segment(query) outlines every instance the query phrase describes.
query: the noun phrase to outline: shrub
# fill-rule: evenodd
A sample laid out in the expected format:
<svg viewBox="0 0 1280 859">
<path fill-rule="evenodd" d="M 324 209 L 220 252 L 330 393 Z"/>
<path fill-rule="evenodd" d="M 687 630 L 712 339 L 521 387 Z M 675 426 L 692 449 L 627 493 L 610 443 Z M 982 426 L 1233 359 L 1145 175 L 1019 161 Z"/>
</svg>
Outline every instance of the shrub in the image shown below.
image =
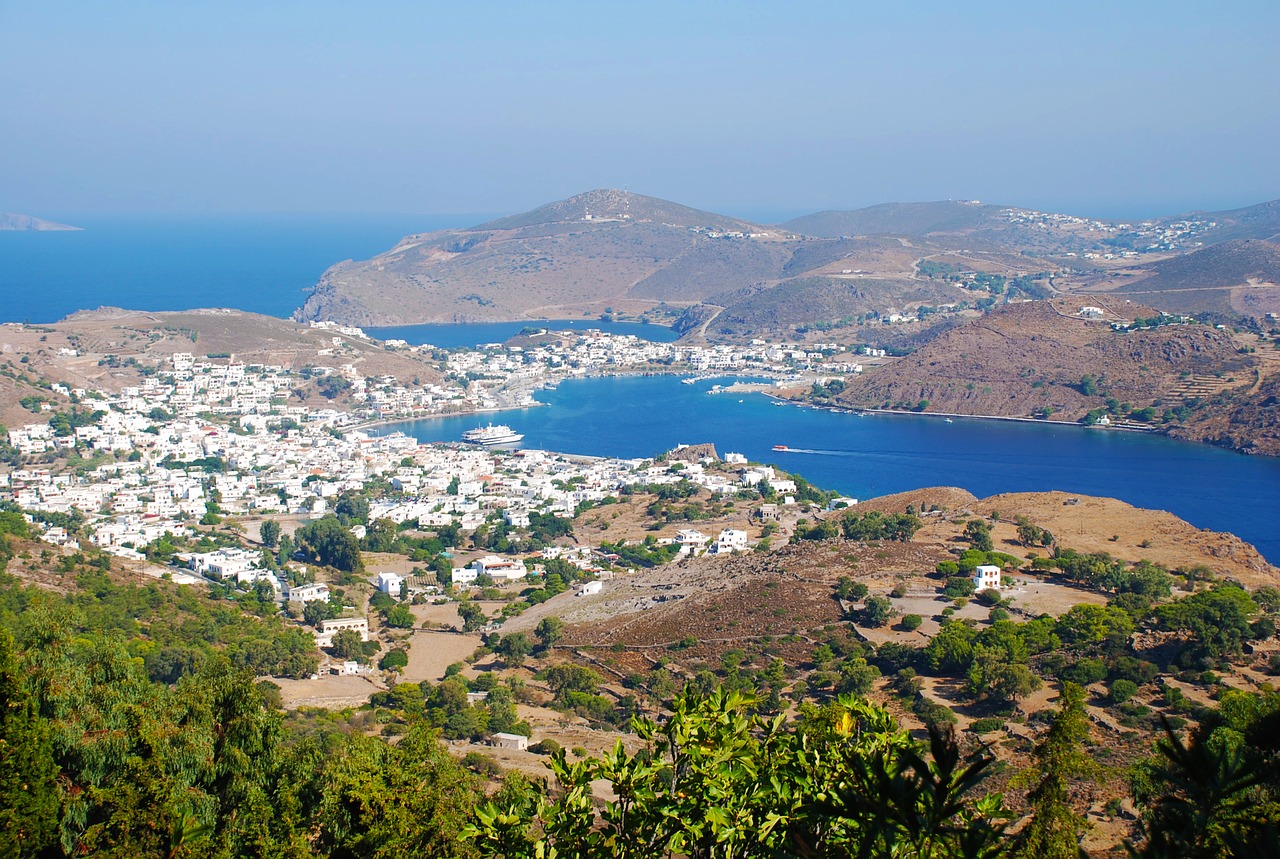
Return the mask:
<svg viewBox="0 0 1280 859">
<path fill-rule="evenodd" d="M 386 670 L 398 670 L 404 668 L 408 665 L 408 658 L 406 652 L 401 649 L 394 649 L 387 652 L 382 658 L 379 663 L 379 668 Z"/>
<path fill-rule="evenodd" d="M 993 607 L 999 604 L 1002 598 L 999 590 L 989 588 L 983 590 L 977 594 L 976 599 L 983 605 L 989 607 Z"/>
<path fill-rule="evenodd" d="M 1005 723 L 1003 719 L 998 717 L 987 717 L 975 720 L 968 728 L 969 731 L 978 734 L 986 734 L 1003 728 Z"/>
<path fill-rule="evenodd" d="M 901 621 L 901 627 L 908 631 L 914 631 L 922 625 L 923 619 L 921 615 L 917 614 L 908 614 L 903 617 Z"/>
<path fill-rule="evenodd" d="M 1112 703 L 1117 704 L 1123 704 L 1134 696 L 1138 690 L 1137 684 L 1127 679 L 1121 678 L 1112 682 L 1109 692 Z"/>
<path fill-rule="evenodd" d="M 1104 680 L 1107 675 L 1107 668 L 1105 663 L 1098 659 L 1084 658 L 1074 663 L 1063 667 L 1059 675 L 1061 679 L 1084 686 Z"/>
<path fill-rule="evenodd" d="M 548 755 L 552 755 L 561 748 L 560 744 L 555 740 L 551 738 L 547 738 L 539 742 L 529 745 L 528 751 L 537 754 Z"/>
</svg>

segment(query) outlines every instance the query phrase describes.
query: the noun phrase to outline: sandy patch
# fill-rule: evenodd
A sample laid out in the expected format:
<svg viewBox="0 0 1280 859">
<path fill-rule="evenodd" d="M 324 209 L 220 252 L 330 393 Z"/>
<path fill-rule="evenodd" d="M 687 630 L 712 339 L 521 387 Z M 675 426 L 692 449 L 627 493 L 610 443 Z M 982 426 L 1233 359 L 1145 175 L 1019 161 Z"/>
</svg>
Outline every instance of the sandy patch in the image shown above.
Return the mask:
<svg viewBox="0 0 1280 859">
<path fill-rule="evenodd" d="M 408 663 L 401 676 L 401 682 L 420 682 L 424 680 L 434 683 L 442 680 L 449 665 L 462 661 L 473 653 L 483 642 L 478 634 L 462 634 L 436 631 L 418 630 L 409 638 Z"/>
<path fill-rule="evenodd" d="M 304 706 L 336 709 L 361 706 L 366 703 L 372 694 L 385 688 L 370 675 L 352 676 L 321 675 L 316 679 L 292 680 L 272 677 L 272 681 L 279 686 L 286 710 Z"/>
</svg>

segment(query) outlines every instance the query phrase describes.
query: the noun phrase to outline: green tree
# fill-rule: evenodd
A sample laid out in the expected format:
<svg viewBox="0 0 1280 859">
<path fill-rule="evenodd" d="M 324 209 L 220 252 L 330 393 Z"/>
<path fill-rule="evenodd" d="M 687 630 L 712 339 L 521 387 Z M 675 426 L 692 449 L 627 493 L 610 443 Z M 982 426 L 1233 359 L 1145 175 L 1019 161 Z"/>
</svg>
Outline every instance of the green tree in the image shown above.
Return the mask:
<svg viewBox="0 0 1280 859">
<path fill-rule="evenodd" d="M 535 635 L 539 641 L 539 650 L 546 651 L 562 638 L 565 625 L 563 621 L 555 617 L 546 617 L 541 620 L 535 630 Z"/>
<path fill-rule="evenodd" d="M 390 607 L 386 612 L 384 617 L 384 621 L 388 627 L 405 629 L 412 628 L 416 622 L 416 618 L 411 609 L 407 606 L 403 604 L 397 604 Z"/>
<path fill-rule="evenodd" d="M 866 599 L 861 614 L 862 623 L 870 627 L 877 628 L 886 626 L 898 613 L 890 599 L 883 596 L 871 596 Z"/>
<path fill-rule="evenodd" d="M 265 519 L 260 526 L 259 533 L 263 544 L 268 547 L 274 548 L 278 545 L 281 532 L 281 526 L 277 521 L 270 519 Z"/>
<path fill-rule="evenodd" d="M 1244 642 L 1252 638 L 1251 619 L 1258 607 L 1243 589 L 1235 585 L 1219 585 L 1208 591 L 1201 591 L 1160 607 L 1155 611 L 1161 627 L 1165 629 L 1190 631 L 1191 637 L 1185 656 L 1190 661 L 1220 659 L 1241 653 Z"/>
<path fill-rule="evenodd" d="M 1084 817 L 1077 812 L 1073 798 L 1076 793 L 1074 781 L 1095 775 L 1097 767 L 1083 748 L 1088 732 L 1084 690 L 1076 684 L 1068 683 L 1063 688 L 1059 710 L 1054 716 L 1046 734 L 1033 752 L 1034 764 L 1022 781 L 1034 785 L 1026 796 L 1032 811 L 1031 819 L 1019 834 L 1015 855 L 1020 859 L 1076 859 L 1080 856 L 1079 840 L 1087 825 Z"/>
<path fill-rule="evenodd" d="M 358 540 L 333 516 L 327 516 L 298 529 L 295 536 L 300 549 L 310 557 L 313 562 L 332 567 L 341 571 L 355 574 L 363 572 L 363 564 L 361 559 Z"/>
<path fill-rule="evenodd" d="M 481 794 L 476 778 L 451 758 L 432 730 L 419 725 L 395 745 L 357 733 L 346 736 L 341 750 L 323 764 L 319 780 L 322 787 L 313 816 L 315 835 L 321 854 L 332 859 L 388 859 L 407 856 L 446 857 L 468 856 L 470 852 L 457 838 Z"/>
<path fill-rule="evenodd" d="M 532 644 L 523 632 L 517 632 L 502 637 L 495 650 L 509 667 L 518 668 L 523 664 L 525 659 L 533 650 Z"/>
<path fill-rule="evenodd" d="M 471 632 L 486 626 L 489 620 L 482 609 L 472 601 L 460 602 L 457 608 L 457 612 L 462 622 L 462 628 L 464 632 Z"/>
<path fill-rule="evenodd" d="M 1146 859 L 1218 859 L 1222 857 L 1261 857 L 1274 855 L 1279 827 L 1278 781 L 1272 765 L 1248 748 L 1248 744 L 1222 736 L 1179 738 L 1162 718 L 1166 736 L 1156 744 L 1159 758 L 1148 767 L 1155 791 L 1149 796 L 1137 796 L 1146 806 L 1142 829 L 1146 839 L 1140 848 L 1130 845 L 1132 855 Z"/>
<path fill-rule="evenodd" d="M 359 633 L 355 630 L 345 629 L 335 633 L 331 641 L 330 650 L 335 657 L 341 659 L 354 659 L 363 656 L 363 642 Z"/>
<path fill-rule="evenodd" d="M 352 492 L 344 492 L 335 504 L 334 513 L 345 522 L 353 522 L 363 524 L 367 524 L 370 511 L 370 505 L 368 500 L 359 494 Z"/>
<path fill-rule="evenodd" d="M 556 793 L 481 807 L 463 835 L 485 856 L 525 859 L 556 856 L 582 859 L 672 857 L 699 859 L 776 856 L 994 857 L 1003 846 L 1003 809 L 997 797 L 972 797 L 992 758 L 984 753 L 965 759 L 951 736 L 933 732 L 927 749 L 916 745 L 885 711 L 847 695 L 790 729 L 784 718 L 753 715 L 757 700 L 719 689 L 706 696 L 685 693 L 672 702 L 672 716 L 661 724 L 637 718 L 633 726 L 646 745 L 637 755 L 628 754 L 620 743 L 602 757 L 570 764 L 563 750 L 555 751 L 549 764 L 556 780 Z M 609 783 L 617 798 L 597 807 L 590 786 L 598 779 Z"/>
<path fill-rule="evenodd" d="M 964 531 L 964 537 L 974 549 L 985 552 L 990 552 L 994 548 L 991 526 L 978 518 L 967 522 Z"/>
<path fill-rule="evenodd" d="M 39 855 L 56 837 L 58 810 L 57 768 L 53 757 L 48 725 L 38 715 L 36 701 L 25 687 L 15 651 L 13 638 L 7 630 L 0 628 L 0 856 L 31 857 Z"/>
<path fill-rule="evenodd" d="M 379 669 L 386 670 L 398 671 L 404 669 L 408 664 L 408 657 L 406 651 L 399 648 L 388 651 L 379 662 Z"/>
</svg>

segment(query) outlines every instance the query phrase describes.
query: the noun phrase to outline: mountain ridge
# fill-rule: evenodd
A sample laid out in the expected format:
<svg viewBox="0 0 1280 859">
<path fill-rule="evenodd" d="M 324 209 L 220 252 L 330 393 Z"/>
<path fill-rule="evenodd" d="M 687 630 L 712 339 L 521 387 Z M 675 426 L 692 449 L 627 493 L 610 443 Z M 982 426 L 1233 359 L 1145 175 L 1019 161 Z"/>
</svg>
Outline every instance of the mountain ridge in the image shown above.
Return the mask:
<svg viewBox="0 0 1280 859">
<path fill-rule="evenodd" d="M 1280 234 L 1280 200 L 1221 213 L 1193 213 L 1134 223 L 1101 220 L 970 201 L 883 204 L 849 212 L 823 211 L 775 225 L 762 225 L 627 191 L 596 189 L 468 228 L 411 234 L 369 260 L 340 262 L 327 270 L 294 318 L 376 326 L 436 322 L 512 321 L 543 318 L 595 318 L 617 314 L 669 321 L 694 307 L 700 321 L 724 309 L 733 326 L 699 325 L 710 337 L 771 334 L 789 337 L 808 325 L 870 314 L 896 315 L 924 305 L 974 306 L 974 278 L 1023 279 L 1020 289 L 1031 297 L 1076 290 L 1106 292 L 1150 275 L 1156 263 L 1222 242 Z M 806 317 L 802 300 L 782 313 L 756 314 L 757 307 L 782 307 L 792 284 L 822 293 L 821 309 Z M 1204 310 L 1240 313 L 1270 306 L 1272 299 L 1264 290 L 1246 304 L 1209 296 Z M 735 309 L 720 302 L 740 303 L 771 289 L 783 292 Z M 1143 296 L 1143 302 L 1165 310 L 1174 306 L 1157 295 Z M 1218 259 L 1213 265 L 1224 272 L 1232 267 Z"/>
</svg>

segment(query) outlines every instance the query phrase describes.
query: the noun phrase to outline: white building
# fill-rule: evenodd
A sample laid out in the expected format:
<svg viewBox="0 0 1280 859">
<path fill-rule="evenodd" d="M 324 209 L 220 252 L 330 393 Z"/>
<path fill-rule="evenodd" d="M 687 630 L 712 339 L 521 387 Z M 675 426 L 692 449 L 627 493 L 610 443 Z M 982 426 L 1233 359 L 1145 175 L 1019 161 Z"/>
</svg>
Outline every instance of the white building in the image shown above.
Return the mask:
<svg viewBox="0 0 1280 859">
<path fill-rule="evenodd" d="M 994 565 L 980 565 L 975 568 L 973 579 L 977 592 L 988 589 L 1000 590 L 1002 574 L 1001 567 Z"/>
<path fill-rule="evenodd" d="M 329 619 L 321 621 L 320 632 L 314 636 L 318 647 L 327 647 L 331 645 L 334 637 L 337 633 L 346 630 L 352 630 L 358 632 L 362 642 L 369 640 L 368 629 L 368 622 L 366 618 L 341 618 Z"/>
<path fill-rule="evenodd" d="M 285 595 L 286 601 L 304 603 L 316 600 L 328 601 L 330 595 L 328 585 L 324 583 L 309 583 L 288 588 Z"/>
<path fill-rule="evenodd" d="M 582 597 L 600 593 L 602 589 L 602 582 L 598 580 L 595 581 L 585 582 L 576 593 L 576 596 Z"/>
<path fill-rule="evenodd" d="M 682 529 L 677 532 L 675 542 L 679 545 L 681 554 L 698 554 L 703 547 L 708 543 L 709 537 L 694 529 Z"/>
<path fill-rule="evenodd" d="M 473 561 L 471 567 L 478 574 L 487 575 L 496 582 L 514 582 L 526 578 L 527 571 L 522 560 L 489 555 Z"/>
<path fill-rule="evenodd" d="M 713 554 L 725 554 L 737 551 L 742 551 L 748 549 L 746 531 L 735 529 L 723 529 L 719 535 L 711 550 Z"/>
<path fill-rule="evenodd" d="M 390 572 L 379 573 L 377 585 L 378 590 L 383 593 L 398 597 L 401 591 L 402 584 L 404 579 L 397 574 Z"/>
</svg>

